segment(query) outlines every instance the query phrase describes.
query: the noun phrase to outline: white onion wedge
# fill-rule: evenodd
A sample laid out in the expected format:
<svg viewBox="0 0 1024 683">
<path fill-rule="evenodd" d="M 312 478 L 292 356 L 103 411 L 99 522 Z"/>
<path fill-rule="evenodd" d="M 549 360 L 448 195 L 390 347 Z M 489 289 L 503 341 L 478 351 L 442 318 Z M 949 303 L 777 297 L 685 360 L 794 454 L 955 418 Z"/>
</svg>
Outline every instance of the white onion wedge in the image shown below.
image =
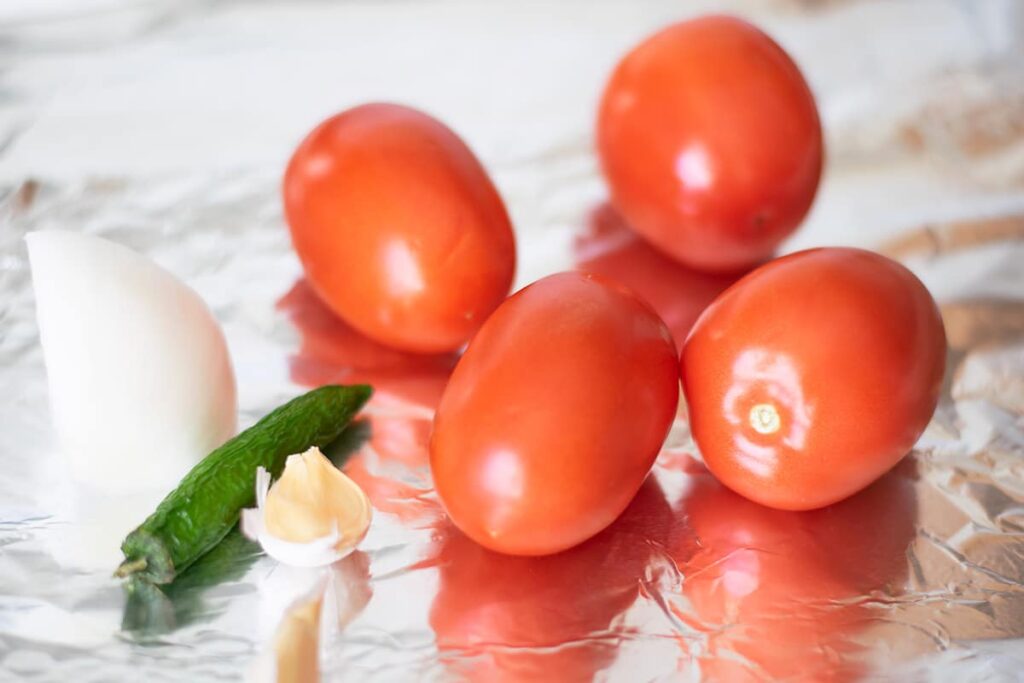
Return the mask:
<svg viewBox="0 0 1024 683">
<path fill-rule="evenodd" d="M 128 491 L 173 485 L 199 460 L 235 432 L 237 415 L 235 379 L 223 334 L 208 308 L 195 292 L 144 256 L 101 238 L 63 231 L 43 231 L 27 235 L 41 339 L 48 375 L 52 412 L 61 443 L 75 477 L 107 491 Z"/>
</svg>

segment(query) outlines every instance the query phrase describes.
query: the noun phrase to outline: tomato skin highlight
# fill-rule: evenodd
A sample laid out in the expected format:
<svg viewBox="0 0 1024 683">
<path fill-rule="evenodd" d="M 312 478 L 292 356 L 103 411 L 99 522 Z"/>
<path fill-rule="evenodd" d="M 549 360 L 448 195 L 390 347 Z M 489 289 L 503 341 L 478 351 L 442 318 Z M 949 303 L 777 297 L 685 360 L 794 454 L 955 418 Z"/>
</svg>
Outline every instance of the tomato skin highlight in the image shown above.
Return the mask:
<svg viewBox="0 0 1024 683">
<path fill-rule="evenodd" d="M 598 110 L 597 149 L 615 206 L 635 230 L 674 259 L 698 269 L 738 272 L 766 259 L 807 214 L 815 195 L 824 163 L 821 124 L 812 92 L 794 62 L 772 39 L 748 22 L 729 16 L 707 16 L 671 25 L 640 43 L 621 60 L 608 81 Z"/>
<path fill-rule="evenodd" d="M 436 414 L 431 443 L 431 465 L 438 495 L 455 526 L 480 544 L 495 551 L 516 555 L 545 555 L 580 544 L 612 523 L 631 501 L 650 470 L 674 418 L 678 400 L 678 364 L 670 332 L 658 316 L 629 290 L 598 277 L 579 273 L 561 273 L 541 279 L 515 294 L 499 307 L 473 339 L 455 369 Z"/>
<path fill-rule="evenodd" d="M 721 295 L 702 315 L 686 340 L 681 359 L 681 375 L 694 438 L 709 469 L 723 484 L 751 500 L 779 509 L 802 510 L 830 505 L 862 489 L 894 466 L 913 446 L 929 422 L 937 404 L 945 366 L 946 342 L 940 312 L 924 285 L 905 267 L 879 254 L 851 248 L 820 248 L 789 255 L 757 268 Z"/>
<path fill-rule="evenodd" d="M 481 164 L 457 135 L 434 118 L 414 109 L 394 104 L 367 104 L 350 109 L 324 121 L 299 145 L 288 166 L 283 185 L 285 213 L 295 247 L 311 286 L 336 314 L 365 335 L 394 348 L 421 353 L 435 353 L 459 349 L 509 292 L 515 269 L 515 243 L 506 208 Z"/>
</svg>

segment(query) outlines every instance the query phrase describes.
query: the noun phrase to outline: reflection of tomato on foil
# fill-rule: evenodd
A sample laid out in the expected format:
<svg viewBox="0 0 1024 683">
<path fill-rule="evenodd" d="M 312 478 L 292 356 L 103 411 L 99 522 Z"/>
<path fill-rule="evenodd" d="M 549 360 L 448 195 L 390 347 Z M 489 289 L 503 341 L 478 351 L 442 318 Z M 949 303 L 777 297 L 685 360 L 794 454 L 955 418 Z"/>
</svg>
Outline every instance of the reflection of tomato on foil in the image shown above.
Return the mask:
<svg viewBox="0 0 1024 683">
<path fill-rule="evenodd" d="M 390 395 L 416 404 L 433 408 L 439 399 L 456 359 L 456 354 L 421 355 L 390 348 L 363 335 L 336 316 L 317 296 L 306 280 L 301 279 L 277 302 L 277 307 L 286 314 L 300 334 L 300 347 L 291 359 L 291 377 L 298 385 L 315 386 L 331 383 L 368 383 L 373 385 L 377 396 Z"/>
<path fill-rule="evenodd" d="M 430 479 L 427 446 L 431 425 L 430 419 L 413 415 L 388 414 L 386 404 L 378 414 L 368 415 L 370 439 L 360 447 L 360 456 L 349 459 L 345 465 L 345 472 L 368 495 L 375 510 L 395 517 L 407 527 L 421 529 L 434 527 L 445 517 L 434 495 Z"/>
<path fill-rule="evenodd" d="M 881 602 L 891 586 L 902 586 L 907 572 L 906 550 L 913 538 L 916 504 L 909 464 L 898 468 L 856 495 L 830 507 L 808 512 L 789 512 L 765 508 L 728 490 L 707 473 L 692 476 L 692 486 L 677 506 L 677 514 L 687 520 L 682 535 L 672 543 L 672 552 L 684 577 L 682 592 L 686 600 L 675 599 L 671 607 L 688 632 L 680 667 L 687 670 L 696 667 L 707 680 L 738 681 L 773 680 L 853 681 L 867 672 L 857 661 L 856 638 L 879 617 L 862 597 L 875 594 Z"/>
<path fill-rule="evenodd" d="M 649 477 L 623 515 L 606 530 L 586 542 L 561 553 L 540 557 L 512 557 L 489 551 L 450 527 L 444 536 L 437 561 L 441 583 L 430 613 L 430 622 L 447 668 L 459 678 L 474 681 L 587 681 L 614 661 L 620 646 L 614 621 L 638 599 L 645 573 L 668 534 L 673 520 L 671 510 L 657 481 Z"/>
<path fill-rule="evenodd" d="M 368 424 L 368 440 L 359 446 L 360 457 L 349 457 L 344 470 L 369 496 L 375 510 L 393 515 L 405 524 L 419 528 L 436 524 L 443 514 L 437 502 L 430 498 L 431 489 L 427 448 L 433 413 L 456 359 L 456 354 L 420 355 L 390 348 L 364 336 L 339 318 L 320 300 L 305 280 L 301 279 L 278 301 L 278 308 L 286 314 L 299 333 L 301 346 L 291 359 L 291 378 L 298 384 L 316 386 L 332 383 L 369 383 L 375 388 L 372 407 L 364 417 Z M 398 470 L 403 476 L 392 476 Z"/>
<path fill-rule="evenodd" d="M 592 210 L 585 233 L 577 237 L 574 246 L 575 269 L 610 278 L 624 284 L 648 302 L 668 325 L 679 349 L 700 313 L 723 291 L 739 278 L 743 273 L 726 274 L 702 272 L 676 262 L 654 248 L 630 230 L 620 216 L 610 204 L 602 204 Z"/>
</svg>

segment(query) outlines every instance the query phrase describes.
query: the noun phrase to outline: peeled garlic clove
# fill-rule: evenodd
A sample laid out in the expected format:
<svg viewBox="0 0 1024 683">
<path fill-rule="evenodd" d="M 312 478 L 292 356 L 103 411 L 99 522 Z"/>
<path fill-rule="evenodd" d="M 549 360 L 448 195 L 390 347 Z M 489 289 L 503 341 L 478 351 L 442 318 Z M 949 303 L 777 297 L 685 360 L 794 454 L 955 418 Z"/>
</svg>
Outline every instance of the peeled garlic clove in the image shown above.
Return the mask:
<svg viewBox="0 0 1024 683">
<path fill-rule="evenodd" d="M 281 477 L 271 487 L 269 473 L 262 468 L 258 469 L 256 486 L 257 508 L 244 510 L 242 514 L 242 529 L 247 536 L 259 542 L 268 555 L 285 564 L 301 567 L 323 566 L 335 562 L 350 553 L 363 538 L 368 530 L 372 515 L 370 501 L 360 487 L 332 464 L 315 446 L 303 454 L 289 456 Z"/>
<path fill-rule="evenodd" d="M 42 231 L 27 235 L 41 339 L 47 369 L 54 422 L 74 476 L 106 490 L 125 491 L 167 486 L 176 482 L 207 453 L 234 434 L 236 423 L 235 377 L 221 329 L 199 296 L 176 278 L 146 258 L 122 246 L 97 237 L 62 231 Z"/>
</svg>

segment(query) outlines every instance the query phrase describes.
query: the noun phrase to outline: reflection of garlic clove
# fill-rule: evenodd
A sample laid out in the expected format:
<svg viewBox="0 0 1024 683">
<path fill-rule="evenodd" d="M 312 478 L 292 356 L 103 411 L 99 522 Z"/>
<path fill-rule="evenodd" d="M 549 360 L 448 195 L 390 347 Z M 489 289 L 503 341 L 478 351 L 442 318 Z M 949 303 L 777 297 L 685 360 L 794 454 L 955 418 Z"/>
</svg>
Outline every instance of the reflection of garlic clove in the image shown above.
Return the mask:
<svg viewBox="0 0 1024 683">
<path fill-rule="evenodd" d="M 62 231 L 41 231 L 27 236 L 36 300 L 38 321 L 48 376 L 53 415 L 62 445 L 76 479 L 84 480 L 104 490 L 130 491 L 165 487 L 178 481 L 195 463 L 234 433 L 236 422 L 235 381 L 224 337 L 208 308 L 195 292 L 145 257 L 122 246 L 97 237 Z"/>
<path fill-rule="evenodd" d="M 349 554 L 364 537 L 369 527 L 372 511 L 369 499 L 359 486 L 338 469 L 315 447 L 302 454 L 289 456 L 280 479 L 271 486 L 269 473 L 262 468 L 258 469 L 256 486 L 257 508 L 244 510 L 242 514 L 242 529 L 247 536 L 259 542 L 268 555 L 285 564 L 302 567 L 312 567 L 330 564 Z"/>
<path fill-rule="evenodd" d="M 252 683 L 311 683 L 319 680 L 318 661 L 322 652 L 329 652 L 348 623 L 362 612 L 372 596 L 369 572 L 369 557 L 364 553 L 356 551 L 323 570 L 281 566 L 266 576 L 259 584 L 261 613 L 266 609 L 273 625 L 271 645 L 263 650 L 249 668 L 248 680 Z"/>
<path fill-rule="evenodd" d="M 321 611 L 325 594 L 325 582 L 321 579 L 314 589 L 291 605 L 284 614 L 276 630 L 272 647 L 256 658 L 249 671 L 248 680 L 254 683 L 314 683 L 320 680 L 319 664 L 321 633 Z"/>
</svg>

